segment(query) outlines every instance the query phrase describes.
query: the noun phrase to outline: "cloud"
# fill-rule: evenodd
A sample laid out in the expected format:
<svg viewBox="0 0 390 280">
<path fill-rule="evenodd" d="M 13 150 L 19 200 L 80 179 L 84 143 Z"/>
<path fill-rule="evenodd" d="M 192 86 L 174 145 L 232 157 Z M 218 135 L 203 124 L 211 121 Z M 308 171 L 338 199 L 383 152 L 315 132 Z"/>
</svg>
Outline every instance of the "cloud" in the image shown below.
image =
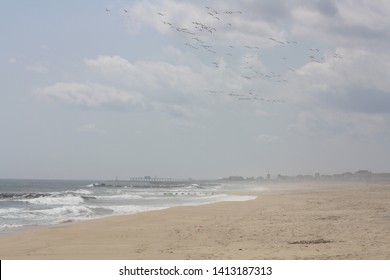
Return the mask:
<svg viewBox="0 0 390 280">
<path fill-rule="evenodd" d="M 322 63 L 311 62 L 297 69 L 296 73 L 291 73 L 293 77 L 289 86 L 289 95 L 296 99 L 295 105 L 300 108 L 293 125 L 289 125 L 289 130 L 311 137 L 326 139 L 344 136 L 365 139 L 384 133 L 390 120 L 390 82 L 388 78 L 390 74 L 390 54 L 356 47 L 341 47 L 332 52 L 327 52 Z"/>
<path fill-rule="evenodd" d="M 97 107 L 106 104 L 117 103 L 139 104 L 142 100 L 140 95 L 130 93 L 113 87 L 92 83 L 74 83 L 57 83 L 51 86 L 35 89 L 35 93 L 41 96 L 51 97 L 66 103 L 86 106 L 91 107 Z"/>
<path fill-rule="evenodd" d="M 183 106 L 176 104 L 169 104 L 158 102 L 154 102 L 151 104 L 153 108 L 159 111 L 166 113 L 171 116 L 175 118 L 187 119 L 193 117 L 194 117 L 192 111 L 188 109 L 188 107 Z"/>
<path fill-rule="evenodd" d="M 18 60 L 16 58 L 12 57 L 11 56 L 8 60 L 9 65 L 10 64 L 14 64 L 18 62 Z"/>
<path fill-rule="evenodd" d="M 256 138 L 259 142 L 266 143 L 274 143 L 280 141 L 279 137 L 277 136 L 266 134 L 260 134 L 262 135 L 258 135 Z"/>
<path fill-rule="evenodd" d="M 44 65 L 40 64 L 33 64 L 35 65 L 30 65 L 25 67 L 27 70 L 38 74 L 47 74 L 49 71 L 48 67 Z"/>
<path fill-rule="evenodd" d="M 389 91 L 382 91 L 374 88 L 364 87 L 356 87 L 352 86 L 345 89 L 339 90 L 327 95 L 321 98 L 328 104 L 326 105 L 342 110 L 350 112 L 358 112 L 370 114 L 390 114 L 390 96 Z"/>
<path fill-rule="evenodd" d="M 389 118 L 385 116 L 362 113 L 353 113 L 327 109 L 310 110 L 300 112 L 297 116 L 294 124 L 291 124 L 288 129 L 290 132 L 297 133 L 313 138 L 322 140 L 329 139 L 334 139 L 344 137 L 358 139 L 368 139 L 386 132 L 389 122 Z"/>
<path fill-rule="evenodd" d="M 77 130 L 78 132 L 85 133 L 94 133 L 92 134 L 99 133 L 104 133 L 105 131 L 99 128 L 96 123 L 87 123 L 80 125 Z"/>
<path fill-rule="evenodd" d="M 217 70 L 211 66 L 204 65 L 198 62 L 190 65 L 176 64 L 170 63 L 163 61 L 139 61 L 132 63 L 121 57 L 117 56 L 100 56 L 94 59 L 86 59 L 86 63 L 92 70 L 101 75 L 110 82 L 118 83 L 125 88 L 130 88 L 142 92 L 145 97 L 153 98 L 153 100 L 168 102 L 170 100 L 180 101 L 191 96 L 195 96 L 201 98 L 206 98 L 205 89 L 223 89 L 227 90 L 237 87 L 237 82 L 243 78 L 229 69 L 224 69 Z M 220 61 L 221 65 L 223 65 L 223 61 Z"/>
<path fill-rule="evenodd" d="M 51 50 L 49 46 L 45 44 L 41 44 L 40 47 L 41 49 L 47 51 Z"/>
<path fill-rule="evenodd" d="M 294 103 L 307 102 L 321 107 L 333 106 L 358 112 L 374 112 L 375 104 L 387 104 L 386 92 L 390 90 L 389 69 L 390 57 L 387 50 L 390 32 L 390 4 L 384 1 L 359 0 L 357 6 L 355 1 L 348 0 L 340 1 L 323 0 L 313 1 L 304 0 L 284 1 L 244 1 L 238 5 L 236 1 L 215 1 L 211 4 L 204 1 L 185 3 L 173 0 L 133 2 L 130 18 L 142 25 L 152 26 L 162 34 L 173 34 L 183 42 L 189 42 L 199 50 L 190 50 L 198 55 L 198 62 L 205 58 L 205 50 L 192 37 L 203 40 L 218 57 L 213 61 L 226 69 L 224 78 L 203 65 L 197 69 L 196 63 L 187 64 L 191 69 L 181 69 L 176 65 L 152 62 L 148 66 L 146 62 L 138 62 L 134 64 L 128 64 L 129 73 L 139 81 L 145 80 L 141 73 L 147 73 L 149 88 L 153 85 L 155 90 L 162 88 L 183 88 L 183 93 L 190 92 L 194 85 L 203 84 L 204 88 L 223 88 L 247 91 L 257 87 L 280 96 L 283 91 Z M 294 45 L 297 54 L 307 53 L 307 57 L 300 57 L 298 65 L 294 66 L 296 73 L 288 73 L 289 65 L 274 76 L 280 76 L 279 81 L 289 81 L 286 85 L 275 85 L 276 79 L 258 79 L 260 71 L 265 75 L 272 72 L 273 65 L 267 63 L 264 54 L 260 60 L 258 52 L 264 49 L 287 50 L 285 41 L 293 39 L 297 34 L 303 41 L 308 40 L 325 44 L 315 55 L 315 59 L 308 59 L 313 55 L 298 38 L 298 44 Z M 234 46 L 234 55 L 244 57 L 246 51 L 257 57 L 250 63 L 241 59 L 241 65 L 236 58 L 235 63 L 220 55 L 230 46 Z M 215 27 L 216 31 L 212 33 L 197 30 L 195 22 L 200 22 L 205 25 Z M 177 27 L 184 28 L 197 35 L 191 35 L 177 31 Z M 207 14 L 215 12 L 221 19 L 216 21 L 215 16 Z M 378 110 L 385 111 L 385 106 L 379 106 Z M 154 74 L 150 66 L 159 71 Z M 251 78 L 245 81 L 239 77 Z M 218 84 L 212 81 L 225 81 Z M 256 74 L 250 69 L 257 69 Z M 174 28 L 166 23 L 174 24 Z M 280 67 L 281 63 L 274 63 Z M 181 56 L 179 51 L 176 55 Z M 257 75 L 257 79 L 252 78 Z"/>
<path fill-rule="evenodd" d="M 227 93 L 243 94 L 247 97 L 257 96 L 266 100 L 284 100 L 298 111 L 294 128 L 301 131 L 313 130 L 320 131 L 325 135 L 342 130 L 331 114 L 343 118 L 345 113 L 380 129 L 382 120 L 387 118 L 380 115 L 389 113 L 390 71 L 390 55 L 381 46 L 388 42 L 390 26 L 388 17 L 389 5 L 384 2 L 360 0 L 358 6 L 352 0 L 336 1 L 317 0 L 267 1 L 215 1 L 211 4 L 205 1 L 187 2 L 173 0 L 151 1 L 133 1 L 126 6 L 129 12 L 124 19 L 135 26 L 131 31 L 142 39 L 144 35 L 157 32 L 166 36 L 169 43 L 163 39 L 162 54 L 153 60 L 143 57 L 136 61 L 131 61 L 120 55 L 102 55 L 84 60 L 94 83 L 60 83 L 38 90 L 41 95 L 51 96 L 69 103 L 96 106 L 109 103 L 132 104 L 142 104 L 148 108 L 176 118 L 191 119 L 201 112 L 197 107 L 226 102 L 236 102 L 237 98 L 229 97 Z M 216 32 L 198 31 L 195 22 L 214 27 Z M 322 45 L 313 60 L 308 57 L 313 55 L 308 46 L 312 43 Z M 286 40 L 293 40 L 296 35 L 300 36 L 297 44 L 287 44 Z M 177 31 L 184 28 L 197 35 Z M 296 64 L 290 67 L 289 53 Z M 210 45 L 210 52 L 204 49 L 201 44 Z M 189 48 L 185 43 L 189 43 L 199 49 Z M 208 5 L 212 6 L 210 10 L 214 15 L 209 15 Z M 376 43 L 370 39 L 374 33 Z M 233 53 L 231 57 L 226 56 L 226 52 Z M 221 20 L 215 19 L 217 12 Z M 379 46 L 372 49 L 373 43 Z M 281 40 L 277 42 L 269 38 Z"/>
<path fill-rule="evenodd" d="M 320 13 L 328 17 L 333 17 L 337 16 L 339 12 L 337 7 L 335 1 L 331 0 L 320 0 L 318 1 L 312 1 L 313 3 Z"/>
<path fill-rule="evenodd" d="M 340 128 L 340 121 L 333 122 L 333 119 L 329 119 L 329 117 L 334 117 L 334 115 L 325 115 L 329 112 L 325 110 L 319 110 L 315 111 L 303 111 L 298 114 L 296 118 L 295 123 L 289 126 L 288 130 L 292 132 L 302 134 L 305 136 L 323 139 L 331 137 L 339 133 L 343 132 L 342 125 Z"/>
<path fill-rule="evenodd" d="M 211 4 L 205 1 L 187 2 L 172 0 L 164 0 L 160 1 L 150 1 L 134 2 L 134 4 L 129 6 L 130 14 L 126 19 L 128 23 L 129 28 L 132 33 L 140 31 L 142 26 L 152 26 L 159 32 L 163 34 L 172 34 L 182 38 L 195 35 L 203 41 L 220 46 L 226 46 L 241 42 L 262 47 L 270 47 L 276 45 L 267 37 L 275 37 L 284 41 L 284 33 L 282 29 L 277 26 L 275 22 L 270 21 L 269 15 L 275 13 L 273 19 L 277 18 L 276 14 L 280 15 L 282 6 L 286 12 L 288 7 L 285 5 L 270 4 L 266 1 L 261 3 L 263 17 L 260 17 L 251 10 L 258 10 L 258 2 L 248 1 L 239 5 L 234 1 L 215 1 Z M 200 31 L 199 26 L 194 23 L 200 23 L 204 26 L 210 27 L 211 30 L 204 30 Z M 177 32 L 178 29 L 185 29 L 192 34 Z"/>
<path fill-rule="evenodd" d="M 312 2 L 314 1 L 300 1 L 291 10 L 291 16 L 293 20 L 293 25 L 292 30 L 294 34 L 308 36 L 316 38 L 328 44 L 337 44 L 344 47 L 351 46 L 367 47 L 376 49 L 381 48 L 381 49 L 388 48 L 390 29 L 390 19 L 388 15 L 390 12 L 390 3 L 387 1 L 353 0 L 335 1 L 323 1 Z"/>
<path fill-rule="evenodd" d="M 196 105 L 201 100 L 210 97 L 204 94 L 204 88 L 209 88 L 210 84 L 218 85 L 222 79 L 215 76 L 206 77 L 210 74 L 210 68 L 200 65 L 193 68 L 180 64 L 176 65 L 161 61 L 140 61 L 132 63 L 119 56 L 99 56 L 92 59 L 85 59 L 85 63 L 92 79 L 100 82 L 79 82 L 59 83 L 49 86 L 35 89 L 35 94 L 56 99 L 68 104 L 96 107 L 112 104 L 117 105 L 140 105 L 145 109 L 160 112 L 176 119 L 190 120 L 203 115 L 205 111 Z"/>
<path fill-rule="evenodd" d="M 219 46 L 227 46 L 238 42 L 242 42 L 264 48 L 279 46 L 268 39 L 272 37 L 285 42 L 291 36 L 304 36 L 322 41 L 328 45 L 336 45 L 345 47 L 352 46 L 360 46 L 387 49 L 390 32 L 390 5 L 387 1 L 351 0 L 336 1 L 332 0 L 307 0 L 273 1 L 264 0 L 254 1 L 215 1 L 211 3 L 207 1 L 186 2 L 174 0 L 164 0 L 160 1 L 138 1 L 128 6 L 130 13 L 126 19 L 131 30 L 137 32 L 141 30 L 142 26 L 151 26 L 163 34 L 170 34 L 183 38 L 191 36 L 176 31 L 176 28 L 185 28 L 203 40 Z M 208 32 L 199 32 L 193 22 L 198 22 L 216 29 L 212 34 Z M 215 11 L 218 13 L 219 20 L 209 14 Z M 210 10 L 204 7 L 210 5 Z"/>
<path fill-rule="evenodd" d="M 339 48 L 334 52 L 327 52 L 322 63 L 314 62 L 308 63 L 297 69 L 295 73 L 291 73 L 289 79 L 291 83 L 286 88 L 290 96 L 294 97 L 299 103 L 324 108 L 329 108 L 342 111 L 366 113 L 390 113 L 390 80 L 387 78 L 390 74 L 390 55 L 386 53 L 379 53 L 357 48 Z"/>
</svg>

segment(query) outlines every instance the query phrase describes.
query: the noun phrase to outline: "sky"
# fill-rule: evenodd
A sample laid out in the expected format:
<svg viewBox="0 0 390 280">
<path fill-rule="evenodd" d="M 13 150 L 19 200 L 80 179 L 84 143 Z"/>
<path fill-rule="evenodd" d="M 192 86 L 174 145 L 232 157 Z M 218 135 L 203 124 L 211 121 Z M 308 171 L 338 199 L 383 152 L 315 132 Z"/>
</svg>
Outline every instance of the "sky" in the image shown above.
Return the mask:
<svg viewBox="0 0 390 280">
<path fill-rule="evenodd" d="M 390 2 L 385 0 L 280 0 L 204 1 L 152 0 L 18 1 L 4 0 L 0 13 L 0 178 L 95 179 L 124 179 L 143 176 L 204 179 L 225 177 L 233 175 L 248 176 L 315 174 L 333 174 L 364 169 L 374 172 L 390 172 L 390 16 Z"/>
</svg>

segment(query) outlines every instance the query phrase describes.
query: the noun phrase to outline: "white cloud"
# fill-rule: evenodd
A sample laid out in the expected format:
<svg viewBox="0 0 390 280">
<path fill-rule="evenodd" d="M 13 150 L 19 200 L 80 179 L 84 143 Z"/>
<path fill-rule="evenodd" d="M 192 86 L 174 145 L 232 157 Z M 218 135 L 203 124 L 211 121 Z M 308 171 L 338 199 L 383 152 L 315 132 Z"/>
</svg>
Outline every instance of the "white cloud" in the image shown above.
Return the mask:
<svg viewBox="0 0 390 280">
<path fill-rule="evenodd" d="M 204 41 L 212 43 L 219 46 L 238 45 L 242 42 L 248 45 L 256 45 L 262 48 L 266 48 L 278 46 L 278 44 L 269 40 L 270 37 L 283 41 L 287 40 L 293 35 L 306 36 L 312 39 L 318 39 L 329 45 L 354 46 L 359 45 L 375 47 L 379 44 L 383 48 L 388 46 L 388 37 L 390 33 L 390 20 L 388 16 L 390 12 L 390 5 L 387 1 L 353 0 L 334 1 L 328 0 L 313 1 L 309 0 L 275 1 L 230 1 L 216 1 L 212 3 L 204 1 L 188 2 L 173 0 L 164 0 L 160 1 L 139 1 L 129 6 L 130 16 L 126 18 L 132 31 L 139 31 L 143 25 L 151 26 L 163 34 L 173 34 L 183 38 L 192 37 L 184 33 L 177 32 L 176 28 L 186 28 Z M 193 22 L 198 22 L 216 29 L 214 33 L 206 32 L 199 32 Z M 219 12 L 218 16 L 219 20 L 207 13 Z M 223 13 L 231 10 L 232 14 Z M 210 10 L 204 7 L 210 5 Z M 242 10 L 242 14 L 236 12 Z M 164 16 L 157 14 L 161 12 Z M 174 27 L 166 23 L 171 23 Z"/>
<path fill-rule="evenodd" d="M 257 141 L 265 143 L 274 143 L 280 141 L 280 138 L 277 136 L 266 134 L 261 134 L 256 137 Z"/>
<path fill-rule="evenodd" d="M 338 47 L 335 52 L 327 51 L 324 55 L 323 63 L 310 62 L 297 69 L 295 73 L 289 73 L 290 84 L 285 88 L 299 110 L 293 123 L 288 127 L 289 131 L 317 139 L 336 139 L 343 137 L 358 139 L 369 139 L 385 133 L 390 121 L 389 115 L 390 111 L 390 64 L 390 55 L 386 52 L 377 51 L 355 47 Z"/>
<path fill-rule="evenodd" d="M 40 47 L 42 50 L 49 51 L 50 49 L 50 47 L 49 46 L 45 44 L 41 44 Z"/>
<path fill-rule="evenodd" d="M 49 71 L 48 67 L 42 64 L 33 64 L 35 65 L 30 65 L 25 67 L 27 70 L 38 74 L 47 74 Z"/>
<path fill-rule="evenodd" d="M 385 116 L 360 113 L 354 113 L 339 111 L 328 109 L 317 109 L 309 111 L 309 110 L 300 112 L 297 116 L 296 122 L 288 127 L 289 131 L 318 139 L 333 139 L 343 137 L 358 139 L 357 138 L 367 139 L 374 137 L 387 131 L 389 120 L 389 118 Z"/>
<path fill-rule="evenodd" d="M 14 64 L 18 62 L 18 60 L 16 58 L 12 57 L 11 56 L 8 60 L 9 65 L 10 64 Z"/>
<path fill-rule="evenodd" d="M 57 83 L 53 85 L 35 89 L 37 95 L 55 98 L 65 103 L 92 107 L 96 107 L 108 104 L 139 104 L 150 109 L 161 112 L 173 118 L 180 119 L 192 119 L 199 115 L 203 115 L 204 111 L 196 106 L 197 98 L 203 99 L 211 97 L 204 94 L 204 89 L 213 85 L 217 86 L 221 78 L 217 79 L 210 69 L 199 64 L 195 69 L 182 64 L 176 65 L 161 61 L 141 61 L 133 63 L 119 56 L 99 56 L 93 59 L 85 59 L 85 63 L 91 71 L 94 80 L 100 83 L 83 82 Z"/>
<path fill-rule="evenodd" d="M 388 15 L 390 12 L 390 5 L 388 1 L 354 0 L 345 0 L 341 1 L 319 1 L 317 5 L 313 5 L 312 1 L 308 1 L 296 2 L 299 4 L 291 7 L 291 13 L 293 21 L 293 34 L 308 36 L 319 39 L 328 44 L 336 44 L 344 46 L 362 46 L 375 48 L 380 47 L 380 48 L 387 47 L 389 42 L 388 37 L 390 33 L 390 19 Z M 328 8 L 321 7 L 320 3 L 328 3 Z M 333 12 L 327 13 L 330 9 Z"/>
<path fill-rule="evenodd" d="M 80 125 L 77 130 L 78 131 L 82 133 L 102 133 L 106 132 L 104 130 L 99 128 L 96 123 L 87 123 Z"/>
<path fill-rule="evenodd" d="M 262 17 L 255 15 L 250 11 L 256 6 L 256 2 L 248 1 L 244 5 L 244 11 L 233 1 L 215 1 L 211 4 L 204 1 L 197 1 L 192 3 L 174 0 L 163 0 L 161 1 L 148 1 L 136 2 L 129 7 L 130 15 L 127 19 L 129 28 L 131 32 L 136 32 L 140 30 L 142 25 L 154 26 L 160 33 L 165 34 L 171 33 L 183 37 L 190 37 L 195 35 L 203 41 L 212 43 L 219 46 L 238 45 L 243 47 L 239 42 L 244 42 L 249 45 L 256 45 L 262 48 L 268 48 L 276 44 L 268 39 L 272 37 L 285 41 L 285 33 L 273 23 Z M 197 28 L 195 22 L 203 24 L 205 26 L 215 29 L 210 32 L 205 30 L 201 31 Z M 185 28 L 192 34 L 177 32 L 177 28 Z M 211 15 L 215 10 L 218 14 Z M 205 8 L 210 5 L 210 9 Z"/>
<path fill-rule="evenodd" d="M 204 89 L 227 89 L 236 87 L 236 79 L 240 78 L 237 74 L 225 69 L 218 70 L 214 69 L 210 66 L 206 66 L 198 63 L 191 66 L 180 64 L 173 64 L 162 61 L 140 61 L 132 63 L 118 56 L 100 56 L 95 59 L 87 59 L 86 64 L 92 69 L 96 71 L 112 82 L 119 82 L 124 87 L 132 88 L 144 93 L 145 96 L 152 96 L 158 100 L 188 95 L 199 96 L 205 96 Z"/>
<path fill-rule="evenodd" d="M 308 63 L 297 69 L 295 73 L 290 73 L 288 78 L 290 82 L 285 88 L 291 98 L 297 103 L 324 108 L 330 108 L 334 110 L 347 111 L 352 111 L 364 113 L 377 113 L 390 112 L 390 80 L 386 77 L 390 77 L 390 55 L 386 53 L 375 52 L 357 48 L 337 48 L 335 52 L 327 52 L 322 63 L 314 62 Z"/>
<path fill-rule="evenodd" d="M 138 104 L 143 100 L 139 94 L 131 93 L 116 88 L 93 83 L 57 83 L 51 86 L 36 89 L 35 91 L 38 95 L 55 98 L 66 103 L 89 106 L 87 107 L 96 107 L 104 104 L 115 103 L 121 103 Z"/>
<path fill-rule="evenodd" d="M 389 118 L 384 117 L 386 116 L 361 113 L 354 113 L 352 114 L 347 114 L 340 116 L 339 120 L 340 119 L 344 120 L 345 126 L 349 134 L 353 137 L 358 137 L 371 138 L 375 137 L 380 134 L 384 133 L 388 131 Z"/>
<path fill-rule="evenodd" d="M 181 118 L 189 118 L 194 117 L 193 112 L 187 107 L 176 104 L 169 104 L 158 102 L 152 102 L 152 107 L 158 111 L 161 111 L 166 113 L 174 117 Z"/>
</svg>

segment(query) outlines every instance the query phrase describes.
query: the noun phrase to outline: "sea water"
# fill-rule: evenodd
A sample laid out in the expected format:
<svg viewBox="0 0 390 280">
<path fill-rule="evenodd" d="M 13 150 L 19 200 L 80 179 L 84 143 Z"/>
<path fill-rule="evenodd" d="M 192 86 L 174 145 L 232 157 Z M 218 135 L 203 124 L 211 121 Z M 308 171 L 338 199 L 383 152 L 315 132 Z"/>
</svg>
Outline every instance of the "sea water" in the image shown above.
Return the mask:
<svg viewBox="0 0 390 280">
<path fill-rule="evenodd" d="M 99 218 L 108 216 L 137 213 L 147 211 L 158 210 L 176 206 L 184 206 L 209 204 L 221 201 L 240 201 L 254 199 L 254 196 L 243 196 L 231 194 L 236 191 L 244 192 L 253 190 L 260 191 L 267 188 L 252 185 L 248 186 L 218 182 L 197 182 L 193 181 L 184 183 L 130 182 L 118 181 L 98 183 L 91 181 L 57 180 L 32 180 L 0 179 L 0 234 L 7 234 L 35 227 L 56 225 L 66 223 Z"/>
</svg>

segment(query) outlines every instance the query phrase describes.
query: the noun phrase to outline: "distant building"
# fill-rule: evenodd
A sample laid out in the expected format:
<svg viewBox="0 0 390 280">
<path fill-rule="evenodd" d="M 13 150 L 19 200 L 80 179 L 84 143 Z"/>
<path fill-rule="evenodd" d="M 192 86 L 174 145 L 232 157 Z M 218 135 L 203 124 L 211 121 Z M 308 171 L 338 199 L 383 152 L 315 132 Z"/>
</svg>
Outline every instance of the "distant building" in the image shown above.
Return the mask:
<svg viewBox="0 0 390 280">
<path fill-rule="evenodd" d="M 289 177 L 284 175 L 278 174 L 277 177 L 278 180 L 281 181 L 286 181 L 290 178 Z"/>
<path fill-rule="evenodd" d="M 370 171 L 364 170 L 360 170 L 358 171 L 354 174 L 354 177 L 359 181 L 371 182 L 373 176 L 371 175 L 373 175 Z"/>
<path fill-rule="evenodd" d="M 244 177 L 240 176 L 229 176 L 227 179 L 230 181 L 241 181 L 245 180 Z"/>
<path fill-rule="evenodd" d="M 264 181 L 265 179 L 261 176 L 259 176 L 255 178 L 257 179 L 255 180 L 260 181 Z"/>
</svg>

